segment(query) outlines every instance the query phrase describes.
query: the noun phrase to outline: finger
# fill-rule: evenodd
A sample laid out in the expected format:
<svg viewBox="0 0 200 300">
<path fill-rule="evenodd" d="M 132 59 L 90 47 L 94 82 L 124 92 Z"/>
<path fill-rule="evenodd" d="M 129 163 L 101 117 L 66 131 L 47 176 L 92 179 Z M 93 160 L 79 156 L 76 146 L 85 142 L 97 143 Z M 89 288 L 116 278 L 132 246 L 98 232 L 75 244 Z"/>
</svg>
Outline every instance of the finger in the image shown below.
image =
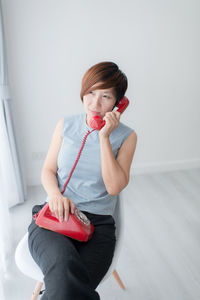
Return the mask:
<svg viewBox="0 0 200 300">
<path fill-rule="evenodd" d="M 116 111 L 112 113 L 116 114 L 115 115 L 117 120 L 118 120 L 119 122 L 120 118 L 121 115 L 119 111 Z"/>
<path fill-rule="evenodd" d="M 52 209 L 51 211 L 53 215 L 54 214 L 56 217 L 57 219 L 56 213 L 57 205 L 55 201 L 52 201 L 51 205 Z"/>
<path fill-rule="evenodd" d="M 105 115 L 105 119 L 108 121 L 114 120 L 115 117 L 114 117 L 112 112 L 107 112 Z"/>
<path fill-rule="evenodd" d="M 62 201 L 59 201 L 58 204 L 58 213 L 59 221 L 62 222 L 63 222 L 63 205 Z"/>
<path fill-rule="evenodd" d="M 110 114 L 106 115 L 106 121 L 110 123 L 110 125 L 116 126 L 118 122 L 117 118 L 115 114 L 116 113 L 108 113 Z"/>
<path fill-rule="evenodd" d="M 64 220 L 67 221 L 68 221 L 69 215 L 69 202 L 67 198 L 64 200 Z"/>
<path fill-rule="evenodd" d="M 112 117 L 113 117 L 112 121 L 113 119 L 114 126 L 118 126 L 120 117 L 120 113 L 118 112 L 113 112 Z"/>
<path fill-rule="evenodd" d="M 51 201 L 49 203 L 49 208 L 52 213 L 53 213 L 53 207 Z"/>
<path fill-rule="evenodd" d="M 57 204 L 54 204 L 54 211 L 53 212 L 56 218 L 59 220 L 59 214 Z"/>
<path fill-rule="evenodd" d="M 73 202 L 73 201 L 70 200 L 70 210 L 73 215 L 75 212 L 76 207 L 75 206 Z"/>
<path fill-rule="evenodd" d="M 118 122 L 118 121 L 120 117 L 120 113 L 116 111 L 114 112 L 112 112 L 112 116 L 114 120 Z"/>
<path fill-rule="evenodd" d="M 108 117 L 113 118 L 111 119 L 116 120 L 117 118 L 117 113 L 120 113 L 118 112 L 108 112 Z"/>
</svg>

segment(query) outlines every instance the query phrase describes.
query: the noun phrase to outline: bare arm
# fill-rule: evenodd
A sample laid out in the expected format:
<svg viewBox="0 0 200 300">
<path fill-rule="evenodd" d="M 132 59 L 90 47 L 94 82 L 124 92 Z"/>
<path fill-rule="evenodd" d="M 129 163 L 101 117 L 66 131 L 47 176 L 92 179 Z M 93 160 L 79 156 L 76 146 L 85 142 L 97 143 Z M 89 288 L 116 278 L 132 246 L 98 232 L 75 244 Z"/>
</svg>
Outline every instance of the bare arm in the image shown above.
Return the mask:
<svg viewBox="0 0 200 300">
<path fill-rule="evenodd" d="M 102 168 L 102 174 L 105 186 L 109 194 L 114 195 L 118 195 L 127 185 L 129 181 L 130 168 L 133 157 L 136 148 L 137 138 L 137 134 L 133 131 L 129 136 L 123 143 L 118 152 L 117 158 L 115 158 L 112 149 L 108 136 L 101 136 L 100 139 L 101 154 Z"/>
<path fill-rule="evenodd" d="M 48 196 L 50 197 L 54 195 L 61 195 L 61 193 L 58 187 L 58 182 L 56 176 L 57 170 L 58 168 L 57 163 L 57 159 L 59 151 L 61 146 L 62 140 L 62 133 L 63 119 L 61 119 L 58 123 L 54 131 L 50 146 L 43 166 L 41 174 L 41 181 L 44 188 L 47 193 Z"/>
<path fill-rule="evenodd" d="M 74 212 L 75 207 L 73 202 L 69 199 L 63 196 L 58 187 L 58 183 L 56 175 L 58 167 L 57 162 L 58 155 L 62 142 L 62 133 L 63 123 L 64 119 L 61 119 L 58 123 L 53 134 L 52 140 L 42 169 L 41 178 L 42 184 L 49 198 L 49 206 L 51 211 L 55 213 L 56 217 L 62 222 L 64 217 L 66 221 L 68 218 L 69 211 L 71 208 L 71 213 L 75 213 Z"/>
</svg>

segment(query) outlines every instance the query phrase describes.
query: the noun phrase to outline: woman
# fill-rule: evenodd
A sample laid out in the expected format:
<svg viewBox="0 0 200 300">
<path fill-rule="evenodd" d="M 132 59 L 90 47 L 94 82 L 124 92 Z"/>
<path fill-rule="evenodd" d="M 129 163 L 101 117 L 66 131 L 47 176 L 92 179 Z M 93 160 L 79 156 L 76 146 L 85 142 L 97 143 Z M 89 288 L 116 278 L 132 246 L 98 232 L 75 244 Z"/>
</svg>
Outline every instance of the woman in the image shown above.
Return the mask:
<svg viewBox="0 0 200 300">
<path fill-rule="evenodd" d="M 51 212 L 61 221 L 68 220 L 69 213 L 74 213 L 76 207 L 85 213 L 95 227 L 92 238 L 87 242 L 80 242 L 55 232 L 38 227 L 33 220 L 29 226 L 29 248 L 32 256 L 41 269 L 44 275 L 45 289 L 42 299 L 55 300 L 92 300 L 100 299 L 98 294 L 95 290 L 109 268 L 113 257 L 115 246 L 115 222 L 113 217 L 117 196 L 128 184 L 130 168 L 136 146 L 137 136 L 133 130 L 120 122 L 120 113 L 112 110 L 126 92 L 127 86 L 127 78 L 114 62 L 101 62 L 91 67 L 85 74 L 82 80 L 81 99 L 86 113 L 76 115 L 66 116 L 59 121 L 55 129 L 52 140 L 44 164 L 41 176 L 42 184 L 48 195 L 46 201 L 43 205 L 37 205 L 33 207 L 33 214 L 37 213 L 48 201 Z M 88 130 L 92 131 L 88 136 L 87 140 L 77 165 L 64 193 L 60 193 L 72 168 L 84 136 Z M 101 117 L 107 122 L 101 130 L 91 130 L 89 122 L 95 114 Z"/>
</svg>

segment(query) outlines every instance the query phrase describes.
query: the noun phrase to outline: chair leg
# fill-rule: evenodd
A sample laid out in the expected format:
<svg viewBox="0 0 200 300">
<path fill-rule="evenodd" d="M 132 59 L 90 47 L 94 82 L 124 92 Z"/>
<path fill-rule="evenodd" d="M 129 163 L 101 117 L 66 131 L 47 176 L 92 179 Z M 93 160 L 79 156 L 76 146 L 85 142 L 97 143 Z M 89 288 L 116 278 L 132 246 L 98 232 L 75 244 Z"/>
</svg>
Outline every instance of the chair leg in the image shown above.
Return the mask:
<svg viewBox="0 0 200 300">
<path fill-rule="evenodd" d="M 113 274 L 113 275 L 120 287 L 124 290 L 125 290 L 125 287 L 121 279 L 120 278 L 119 274 L 117 273 L 116 269 L 114 269 Z"/>
<path fill-rule="evenodd" d="M 41 290 L 43 283 L 43 282 L 38 281 L 35 287 L 34 291 L 32 295 L 31 300 L 37 300 L 37 298 Z"/>
</svg>

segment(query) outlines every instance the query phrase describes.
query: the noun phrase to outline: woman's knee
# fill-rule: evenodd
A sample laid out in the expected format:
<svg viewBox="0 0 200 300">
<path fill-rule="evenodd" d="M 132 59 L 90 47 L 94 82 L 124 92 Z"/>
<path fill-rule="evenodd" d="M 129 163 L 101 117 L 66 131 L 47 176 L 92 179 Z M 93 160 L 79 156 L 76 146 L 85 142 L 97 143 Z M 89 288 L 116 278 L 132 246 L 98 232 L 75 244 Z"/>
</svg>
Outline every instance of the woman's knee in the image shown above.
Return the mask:
<svg viewBox="0 0 200 300">
<path fill-rule="evenodd" d="M 41 267 L 42 271 L 46 273 L 48 269 L 54 268 L 59 265 L 65 265 L 70 264 L 73 256 L 77 256 L 77 251 L 71 241 L 66 237 L 57 233 L 41 228 L 37 228 L 33 234 L 29 236 L 28 242 L 30 251 L 33 257 L 37 264 Z"/>
</svg>

